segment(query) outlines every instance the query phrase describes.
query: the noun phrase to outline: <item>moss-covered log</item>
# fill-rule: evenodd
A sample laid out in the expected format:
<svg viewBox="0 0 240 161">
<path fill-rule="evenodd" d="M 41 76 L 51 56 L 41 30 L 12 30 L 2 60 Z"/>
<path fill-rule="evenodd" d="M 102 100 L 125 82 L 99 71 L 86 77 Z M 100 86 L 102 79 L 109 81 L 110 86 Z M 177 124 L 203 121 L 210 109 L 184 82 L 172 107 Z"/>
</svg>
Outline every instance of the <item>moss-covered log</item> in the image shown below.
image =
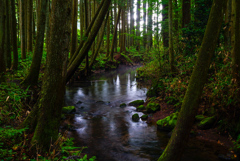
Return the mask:
<svg viewBox="0 0 240 161">
<path fill-rule="evenodd" d="M 164 152 L 157 161 L 177 161 L 181 160 L 181 158 L 184 148 L 187 144 L 190 131 L 192 126 L 194 122 L 195 116 L 197 112 L 200 98 L 201 97 L 203 88 L 206 81 L 208 71 L 211 61 L 212 56 L 216 47 L 217 41 L 223 19 L 224 7 L 226 6 L 227 0 L 214 0 L 206 29 L 200 51 L 199 50 L 198 58 L 189 83 L 187 91 L 185 95 L 179 116 L 171 138 Z"/>
</svg>

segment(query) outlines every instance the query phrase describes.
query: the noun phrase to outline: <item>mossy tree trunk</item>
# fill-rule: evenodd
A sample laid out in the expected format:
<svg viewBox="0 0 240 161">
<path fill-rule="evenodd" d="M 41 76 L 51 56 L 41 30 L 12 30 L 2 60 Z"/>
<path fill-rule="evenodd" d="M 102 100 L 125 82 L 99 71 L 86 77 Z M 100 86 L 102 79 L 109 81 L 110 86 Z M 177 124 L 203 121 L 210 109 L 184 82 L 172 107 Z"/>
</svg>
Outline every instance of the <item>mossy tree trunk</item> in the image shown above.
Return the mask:
<svg viewBox="0 0 240 161">
<path fill-rule="evenodd" d="M 148 24 L 147 28 L 148 32 L 148 46 L 147 44 L 149 50 L 151 48 L 153 43 L 152 36 L 153 32 L 152 31 L 152 22 L 153 24 L 152 19 L 153 10 L 153 6 L 152 2 L 153 4 L 152 0 L 148 0 Z"/>
<path fill-rule="evenodd" d="M 19 0 L 20 4 L 20 11 L 19 9 L 20 13 L 20 31 L 21 35 L 20 33 L 21 37 L 21 57 L 22 59 L 26 59 L 26 34 L 25 29 L 26 27 L 24 22 L 25 22 L 26 15 L 25 14 L 25 0 Z"/>
<path fill-rule="evenodd" d="M 172 0 L 169 0 L 168 10 L 169 20 L 169 57 L 170 67 L 171 73 L 173 73 L 175 69 L 174 64 L 174 59 L 173 44 L 173 33 L 172 35 L 173 29 L 173 18 L 172 14 L 173 16 L 172 5 Z"/>
<path fill-rule="evenodd" d="M 28 0 L 27 7 L 27 52 L 31 52 L 33 51 L 33 47 L 32 30 L 33 29 L 32 26 L 33 8 L 33 0 Z"/>
<path fill-rule="evenodd" d="M 195 116 L 197 112 L 200 98 L 202 94 L 203 88 L 207 78 L 208 71 L 211 61 L 212 56 L 216 47 L 217 42 L 219 33 L 221 28 L 221 25 L 223 21 L 224 8 L 226 5 L 227 0 L 214 0 L 206 29 L 200 50 L 198 56 L 195 67 L 192 74 L 181 108 L 178 118 L 177 123 L 173 131 L 173 133 L 166 148 L 163 153 L 157 161 L 180 161 L 184 149 L 187 144 L 191 128 L 194 122 Z"/>
<path fill-rule="evenodd" d="M 5 0 L 0 0 L 0 83 L 4 81 L 5 80 L 4 76 L 6 69 L 5 62 L 4 53 L 4 49 L 5 33 L 5 15 L 4 17 L 5 9 Z"/>
<path fill-rule="evenodd" d="M 17 32 L 16 25 L 17 27 L 16 20 L 15 5 L 15 0 L 11 0 L 11 18 L 12 16 L 11 20 L 12 18 L 11 25 L 11 37 L 12 41 L 13 53 L 13 61 L 11 69 L 14 70 L 16 70 L 18 67 L 18 53 L 17 38 Z"/>
<path fill-rule="evenodd" d="M 137 22 L 136 27 L 136 37 L 137 35 L 136 42 L 136 50 L 139 51 L 140 49 L 140 43 L 139 39 L 140 35 L 140 10 L 141 0 L 137 0 L 137 6 L 136 11 L 137 15 L 136 24 Z"/>
<path fill-rule="evenodd" d="M 147 37 L 146 22 L 147 12 L 146 7 L 146 3 L 148 2 L 143 2 L 143 47 L 146 48 L 147 41 Z"/>
<path fill-rule="evenodd" d="M 163 44 L 164 48 L 168 48 L 169 44 L 168 46 L 169 42 L 168 33 L 168 2 L 167 0 L 163 0 L 162 3 L 162 8 L 163 6 L 162 13 L 162 32 L 161 30 L 162 34 Z"/>
<path fill-rule="evenodd" d="M 11 60 L 12 62 L 11 53 L 11 49 L 10 36 L 11 38 L 10 33 L 10 7 L 9 0 L 6 0 L 5 5 L 5 30 L 6 34 L 5 39 L 5 43 L 4 50 L 6 62 L 6 67 L 10 69 L 11 67 Z"/>
<path fill-rule="evenodd" d="M 101 10 L 98 15 L 97 18 L 92 20 L 94 23 L 94 24 L 91 28 L 91 32 L 90 34 L 85 41 L 84 45 L 78 50 L 80 50 L 79 54 L 76 54 L 77 51 L 75 52 L 76 56 L 72 61 L 72 63 L 68 66 L 67 75 L 67 81 L 69 81 L 71 77 L 72 76 L 88 53 L 89 49 L 90 49 L 92 44 L 95 39 L 103 21 L 105 16 L 108 11 L 111 1 L 112 0 L 103 0 L 103 4 L 101 8 Z M 96 14 L 98 13 L 97 11 Z M 80 44 L 81 46 L 81 43 Z"/>
<path fill-rule="evenodd" d="M 73 8 L 72 17 L 72 29 L 71 44 L 71 52 L 70 56 L 71 58 L 74 54 L 76 50 L 77 44 L 77 23 L 78 7 L 78 0 L 73 0 L 72 3 L 72 10 Z"/>
<path fill-rule="evenodd" d="M 39 104 L 40 108 L 39 112 L 39 116 L 37 124 L 32 141 L 33 145 L 36 142 L 39 147 L 43 149 L 44 152 L 49 150 L 51 144 L 52 144 L 56 141 L 58 137 L 58 133 L 60 122 L 61 113 L 65 88 L 66 71 L 63 70 L 67 68 L 66 67 L 67 56 L 69 52 L 70 36 L 71 28 L 70 30 L 71 5 L 71 1 L 61 0 L 52 0 L 52 12 L 50 20 L 50 30 L 49 49 L 47 55 L 47 62 L 41 94 L 41 98 Z"/>
<path fill-rule="evenodd" d="M 186 28 L 186 26 L 190 23 L 191 19 L 191 11 L 190 13 L 191 7 L 191 0 L 183 0 L 182 3 L 182 28 Z"/>
<path fill-rule="evenodd" d="M 37 85 L 38 81 L 40 68 L 42 58 L 44 39 L 45 28 L 46 18 L 47 0 L 41 0 L 41 8 L 38 19 L 37 28 L 37 32 L 36 45 L 34 50 L 33 59 L 28 74 L 22 84 L 26 86 L 32 85 L 31 86 Z"/>
<path fill-rule="evenodd" d="M 133 46 L 134 42 L 134 32 L 135 34 L 134 27 L 134 15 L 133 8 L 134 0 L 130 0 L 130 46 Z"/>
</svg>

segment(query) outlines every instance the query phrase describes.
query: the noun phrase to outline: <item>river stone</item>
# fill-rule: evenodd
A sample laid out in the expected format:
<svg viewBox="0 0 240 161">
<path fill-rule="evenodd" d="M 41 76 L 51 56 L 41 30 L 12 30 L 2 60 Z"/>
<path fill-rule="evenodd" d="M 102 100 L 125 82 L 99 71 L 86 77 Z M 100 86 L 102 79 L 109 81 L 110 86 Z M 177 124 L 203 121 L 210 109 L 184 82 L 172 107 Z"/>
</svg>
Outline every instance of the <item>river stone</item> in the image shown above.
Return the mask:
<svg viewBox="0 0 240 161">
<path fill-rule="evenodd" d="M 124 103 L 120 104 L 120 107 L 124 107 L 128 106 Z"/>
<path fill-rule="evenodd" d="M 137 100 L 130 102 L 129 105 L 132 106 L 136 106 L 143 105 L 144 104 L 144 100 Z"/>
<path fill-rule="evenodd" d="M 210 117 L 208 117 L 204 119 L 198 124 L 198 128 L 202 130 L 205 130 L 210 128 L 213 127 L 213 126 L 216 121 L 216 117 L 214 116 Z"/>
<path fill-rule="evenodd" d="M 151 112 L 149 113 L 154 112 L 155 112 L 159 110 L 160 110 L 160 105 L 156 103 L 148 103 L 147 108 L 146 106 L 147 112 Z"/>
<path fill-rule="evenodd" d="M 70 114 L 71 113 L 76 112 L 76 110 L 75 106 L 67 106 L 62 108 L 62 113 L 66 114 Z"/>
<path fill-rule="evenodd" d="M 133 115 L 132 116 L 132 120 L 136 122 L 140 120 L 138 119 L 140 119 L 138 114 L 137 113 Z"/>
<path fill-rule="evenodd" d="M 142 121 L 143 120 L 147 120 L 148 119 L 148 115 L 145 114 L 141 116 Z"/>
<path fill-rule="evenodd" d="M 171 115 L 166 117 L 163 119 L 157 121 L 157 126 L 159 130 L 164 131 L 172 131 L 175 126 L 177 122 L 178 112 L 172 114 Z"/>
<path fill-rule="evenodd" d="M 141 105 L 137 107 L 137 111 L 141 111 L 145 110 L 145 106 L 143 105 Z"/>
</svg>

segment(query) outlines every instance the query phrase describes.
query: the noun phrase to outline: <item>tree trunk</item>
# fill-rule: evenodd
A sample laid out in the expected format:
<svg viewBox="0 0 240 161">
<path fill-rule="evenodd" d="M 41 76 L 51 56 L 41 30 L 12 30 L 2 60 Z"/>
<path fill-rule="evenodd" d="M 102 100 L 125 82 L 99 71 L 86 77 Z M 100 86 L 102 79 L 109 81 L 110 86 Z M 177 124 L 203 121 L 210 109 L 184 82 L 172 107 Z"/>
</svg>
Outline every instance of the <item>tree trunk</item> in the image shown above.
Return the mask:
<svg viewBox="0 0 240 161">
<path fill-rule="evenodd" d="M 50 31 L 50 25 L 49 27 L 50 23 L 50 15 L 51 13 L 50 0 L 47 1 L 46 16 L 46 21 L 45 25 L 46 27 L 45 28 L 46 32 L 45 30 L 46 35 L 45 38 L 46 36 L 45 41 L 46 51 L 48 51 L 49 45 Z"/>
<path fill-rule="evenodd" d="M 231 16 L 232 0 L 228 0 L 227 6 L 225 14 L 225 20 L 226 28 L 224 30 L 224 44 L 225 48 L 231 49 L 230 48 L 231 42 L 231 34 L 230 30 L 231 31 L 230 29 L 231 25 L 230 27 L 231 21 Z"/>
<path fill-rule="evenodd" d="M 191 0 L 183 0 L 182 3 L 182 28 L 186 28 L 186 26 L 190 23 L 191 19 L 191 11 L 190 13 L 191 7 Z"/>
<path fill-rule="evenodd" d="M 5 0 L 0 0 L 0 83 L 4 81 L 5 80 L 4 76 L 6 69 L 5 62 L 4 53 L 4 49 L 5 33 L 5 15 L 4 17 L 5 11 Z"/>
<path fill-rule="evenodd" d="M 13 52 L 13 61 L 11 69 L 13 70 L 17 70 L 18 66 L 18 53 L 17 38 L 17 32 L 16 28 L 17 24 L 16 23 L 15 4 L 15 0 L 11 0 L 11 14 L 12 18 L 11 33 L 12 42 Z"/>
<path fill-rule="evenodd" d="M 210 65 L 212 56 L 216 47 L 217 42 L 223 19 L 224 8 L 226 5 L 227 0 L 214 0 L 206 29 L 200 51 L 199 52 L 197 61 L 191 77 L 189 85 L 184 98 L 180 113 L 179 112 L 177 123 L 170 140 L 166 148 L 161 156 L 157 161 L 180 161 L 184 149 L 187 144 L 191 128 L 194 122 L 195 116 L 198 110 L 199 101 L 201 96 L 204 85 L 206 81 L 207 77 L 208 70 Z"/>
<path fill-rule="evenodd" d="M 71 77 L 77 69 L 80 64 L 81 64 L 83 60 L 86 56 L 87 55 L 90 48 L 100 28 L 105 16 L 108 11 L 109 5 L 110 7 L 111 0 L 104 0 L 102 8 L 99 14 L 98 14 L 98 18 L 95 20 L 97 21 L 93 20 L 91 21 L 96 21 L 91 29 L 92 32 L 90 34 L 82 47 L 82 48 L 78 49 L 80 50 L 80 52 L 72 62 L 68 68 L 67 73 L 67 81 L 69 81 Z M 97 13 L 99 12 L 95 12 Z"/>
<path fill-rule="evenodd" d="M 5 41 L 4 45 L 5 43 L 4 50 L 6 63 L 6 67 L 10 69 L 11 67 L 11 60 L 12 62 L 11 54 L 11 50 L 10 35 L 10 12 L 9 14 L 10 9 L 9 0 L 4 0 L 6 1 L 5 4 L 5 30 L 6 34 L 5 37 Z"/>
<path fill-rule="evenodd" d="M 38 81 L 39 74 L 42 57 L 43 48 L 44 38 L 45 29 L 46 17 L 47 1 L 49 0 L 41 0 L 41 8 L 38 19 L 37 28 L 37 32 L 36 45 L 34 50 L 33 59 L 28 74 L 25 79 L 22 83 L 23 84 L 26 86 L 32 85 L 31 86 L 37 85 Z"/>
<path fill-rule="evenodd" d="M 116 40 L 117 40 L 117 27 L 120 20 L 121 10 L 121 8 L 119 8 L 118 15 L 117 16 L 117 20 L 115 22 L 114 32 L 113 36 L 113 40 L 115 40 L 115 41 L 112 41 L 111 48 L 110 56 L 110 60 L 113 61 L 113 51 L 115 43 Z"/>
<path fill-rule="evenodd" d="M 32 17 L 33 13 L 33 0 L 28 0 L 27 7 L 27 52 L 32 52 L 33 50 L 33 43 L 32 36 L 33 38 L 32 33 L 32 21 L 33 23 L 32 19 L 33 15 Z"/>
<path fill-rule="evenodd" d="M 21 35 L 20 33 L 21 37 L 21 57 L 22 59 L 26 59 L 26 47 L 25 49 L 26 43 L 26 36 L 25 29 L 26 27 L 24 21 L 25 23 L 25 16 L 26 18 L 25 14 L 24 9 L 25 11 L 25 0 L 20 0 L 20 11 L 19 9 L 20 13 L 20 29 Z"/>
<path fill-rule="evenodd" d="M 131 0 L 130 3 L 130 46 L 133 46 L 134 44 L 134 38 L 135 34 L 134 27 L 134 10 L 133 12 L 134 6 L 133 7 L 134 0 Z"/>
<path fill-rule="evenodd" d="M 143 2 L 143 44 L 144 48 L 146 48 L 147 42 L 147 37 L 146 22 L 147 12 L 146 3 L 148 2 Z"/>
<path fill-rule="evenodd" d="M 39 117 L 37 125 L 32 140 L 32 144 L 37 143 L 41 149 L 42 148 L 44 152 L 48 151 L 52 144 L 57 140 L 58 136 L 58 132 L 60 124 L 60 120 L 63 102 L 65 88 L 66 68 L 67 56 L 69 51 L 70 33 L 71 32 L 70 28 L 71 6 L 71 1 L 61 0 L 52 0 L 52 13 L 51 15 L 49 49 L 47 55 L 47 62 L 41 94 L 41 97 L 39 105 L 41 107 L 39 113 Z"/>
<path fill-rule="evenodd" d="M 108 11 L 107 18 L 108 16 L 107 23 L 107 56 L 111 55 L 110 54 L 110 18 L 109 13 Z M 100 39 L 100 41 L 101 41 L 101 40 Z"/>
<path fill-rule="evenodd" d="M 163 8 L 162 13 L 162 29 L 161 33 L 162 32 L 163 41 L 163 45 L 166 49 L 169 45 L 167 44 L 169 44 L 168 31 L 168 4 L 166 0 L 163 0 L 162 3 Z"/>
<path fill-rule="evenodd" d="M 174 64 L 174 60 L 173 45 L 173 38 L 172 34 L 173 30 L 172 20 L 173 22 L 172 13 L 173 15 L 172 6 L 172 0 L 169 0 L 169 4 L 168 9 L 169 7 L 169 13 L 168 11 L 169 15 L 169 58 L 171 73 L 175 72 Z"/>
<path fill-rule="evenodd" d="M 152 28 L 152 16 L 153 10 L 152 6 L 153 8 L 152 0 L 148 0 L 148 7 L 149 5 L 148 12 L 148 28 L 147 26 L 148 32 L 148 48 L 149 50 L 152 46 L 152 33 L 153 35 Z"/>
<path fill-rule="evenodd" d="M 137 20 L 136 33 L 137 38 L 136 43 L 136 50 L 139 51 L 140 49 L 140 40 L 139 42 L 140 34 L 140 8 L 141 0 L 137 0 L 137 12 L 136 10 L 137 14 L 137 18 L 136 22 Z"/>
<path fill-rule="evenodd" d="M 73 12 L 72 13 L 72 29 L 71 44 L 71 52 L 70 56 L 71 58 L 74 54 L 76 50 L 77 46 L 77 23 L 78 7 L 78 0 L 73 0 L 72 5 Z"/>
</svg>

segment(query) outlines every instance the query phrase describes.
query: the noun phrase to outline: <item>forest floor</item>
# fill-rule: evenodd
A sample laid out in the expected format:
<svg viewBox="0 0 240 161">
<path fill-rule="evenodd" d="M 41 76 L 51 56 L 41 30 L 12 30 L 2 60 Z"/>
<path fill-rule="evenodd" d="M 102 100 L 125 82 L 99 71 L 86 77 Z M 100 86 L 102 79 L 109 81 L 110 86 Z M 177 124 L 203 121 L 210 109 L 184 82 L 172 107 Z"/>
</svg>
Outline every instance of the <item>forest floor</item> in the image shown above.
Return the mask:
<svg viewBox="0 0 240 161">
<path fill-rule="evenodd" d="M 237 156 L 236 155 L 232 149 L 234 145 L 233 144 L 231 136 L 227 134 L 222 135 L 216 127 L 204 130 L 202 130 L 198 129 L 196 124 L 193 125 L 191 133 L 195 133 L 194 134 L 189 136 L 195 136 L 190 138 L 188 145 L 189 146 L 191 146 L 195 144 L 203 144 L 199 146 L 201 146 L 204 148 L 208 147 L 209 149 L 209 144 L 214 147 L 214 148 L 213 152 L 210 151 L 209 153 L 215 153 L 222 154 L 218 157 L 223 159 L 221 160 L 235 160 Z M 163 119 L 168 116 L 175 112 L 175 107 L 172 105 L 170 105 L 163 101 L 160 102 L 161 109 L 162 110 L 158 111 L 148 118 L 147 123 L 152 124 L 156 124 L 157 120 Z"/>
</svg>

